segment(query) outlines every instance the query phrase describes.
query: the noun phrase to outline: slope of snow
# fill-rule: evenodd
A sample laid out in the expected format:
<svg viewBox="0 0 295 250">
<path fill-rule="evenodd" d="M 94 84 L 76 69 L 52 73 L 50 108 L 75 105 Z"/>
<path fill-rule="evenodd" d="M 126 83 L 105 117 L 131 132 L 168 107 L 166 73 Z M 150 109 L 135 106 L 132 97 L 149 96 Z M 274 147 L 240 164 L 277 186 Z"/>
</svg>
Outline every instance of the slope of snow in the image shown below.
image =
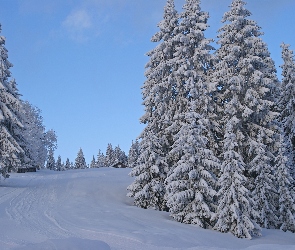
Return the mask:
<svg viewBox="0 0 295 250">
<path fill-rule="evenodd" d="M 43 170 L 36 173 L 12 174 L 10 178 L 0 182 L 0 249 L 35 250 L 76 250 L 84 249 L 91 250 L 125 249 L 132 250 L 145 249 L 156 250 L 185 249 L 212 250 L 219 249 L 272 250 L 282 249 L 287 250 L 295 250 L 295 235 L 289 232 L 285 233 L 278 230 L 263 230 L 263 236 L 252 240 L 244 240 L 236 238 L 230 234 L 224 234 L 210 230 L 205 230 L 192 225 L 187 225 L 175 222 L 170 218 L 168 213 L 151 210 L 146 210 L 135 207 L 131 198 L 126 197 L 126 187 L 132 182 L 132 178 L 128 176 L 130 169 L 101 168 L 97 169 L 74 170 L 63 172 L 58 172 Z"/>
</svg>

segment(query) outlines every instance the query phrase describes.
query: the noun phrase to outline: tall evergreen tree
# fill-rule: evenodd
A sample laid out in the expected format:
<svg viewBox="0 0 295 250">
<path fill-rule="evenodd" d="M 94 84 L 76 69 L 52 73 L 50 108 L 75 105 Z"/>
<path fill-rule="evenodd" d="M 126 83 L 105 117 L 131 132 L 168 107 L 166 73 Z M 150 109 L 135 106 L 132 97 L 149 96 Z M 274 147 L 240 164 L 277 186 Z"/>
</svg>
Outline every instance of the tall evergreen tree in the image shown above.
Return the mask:
<svg viewBox="0 0 295 250">
<path fill-rule="evenodd" d="M 216 98 L 220 105 L 222 119 L 219 125 L 224 128 L 223 149 L 222 157 L 223 161 L 222 175 L 219 182 L 222 191 L 219 195 L 220 204 L 217 213 L 218 223 L 216 229 L 231 231 L 239 237 L 245 237 L 250 238 L 250 234 L 255 234 L 256 228 L 250 219 L 255 215 L 249 210 L 252 205 L 256 205 L 255 209 L 257 213 L 256 220 L 264 227 L 271 227 L 276 224 L 274 215 L 275 203 L 274 199 L 275 181 L 272 164 L 273 160 L 272 144 L 274 140 L 275 130 L 273 122 L 277 115 L 273 110 L 278 83 L 275 66 L 266 45 L 260 37 L 262 33 L 256 23 L 248 18 L 251 14 L 243 5 L 247 4 L 241 0 L 233 0 L 230 11 L 225 13 L 222 21 L 227 23 L 220 30 L 218 34 L 220 47 L 216 53 L 218 59 L 213 76 L 212 81 L 218 85 L 220 90 Z M 233 201 L 226 198 L 231 190 L 224 190 L 225 187 L 233 187 L 237 190 L 236 180 L 244 187 L 240 193 L 240 198 L 235 205 L 240 208 L 239 217 L 233 222 L 231 217 L 232 213 L 225 214 L 223 210 L 224 206 L 232 207 Z M 252 192 L 254 203 L 250 199 L 247 189 Z M 238 229 L 245 221 L 249 221 L 248 225 L 244 225 L 242 230 Z M 227 222 L 227 227 L 221 224 Z M 223 202 L 229 202 L 225 206 Z M 245 207 L 243 204 L 250 204 Z M 244 218 L 241 222 L 240 218 Z"/>
<path fill-rule="evenodd" d="M 282 130 L 280 137 L 280 145 L 278 154 L 276 158 L 276 167 L 275 165 L 276 172 L 276 176 L 278 184 L 279 202 L 278 201 L 279 211 L 279 226 L 281 230 L 286 231 L 290 231 L 295 233 L 295 199 L 293 187 L 294 180 L 290 173 L 290 169 L 288 165 L 289 161 L 288 160 L 289 153 L 285 152 L 285 140 L 286 138 Z"/>
<path fill-rule="evenodd" d="M 170 152 L 171 157 L 174 161 L 167 179 L 167 204 L 170 210 L 171 214 L 177 221 L 196 224 L 202 227 L 209 227 L 214 214 L 214 209 L 213 198 L 215 194 L 215 185 L 216 179 L 213 173 L 219 168 L 219 161 L 216 157 L 211 149 L 214 139 L 211 129 L 212 125 L 211 118 L 213 118 L 211 98 L 208 91 L 209 87 L 206 81 L 206 74 L 209 68 L 211 60 L 210 52 L 213 48 L 209 44 L 211 40 L 206 39 L 203 32 L 208 28 L 207 21 L 209 17 L 209 13 L 201 11 L 199 0 L 187 0 L 183 8 L 184 12 L 180 15 L 181 19 L 179 26 L 179 34 L 174 38 L 177 42 L 175 48 L 176 52 L 175 63 L 177 67 L 175 73 L 178 92 L 176 96 L 176 102 L 180 104 L 171 126 L 176 133 L 174 137 L 175 141 Z"/>
<path fill-rule="evenodd" d="M 239 143 L 235 131 L 239 122 L 237 118 L 233 117 L 226 125 L 226 133 L 224 137 L 223 145 L 226 149 L 223 155 L 223 161 L 221 169 L 222 174 L 219 180 L 220 190 L 219 188 L 218 195 L 219 199 L 216 217 L 217 221 L 214 228 L 219 231 L 224 232 L 230 232 L 240 238 L 247 238 L 251 239 L 253 235 L 260 235 L 259 228 L 251 218 L 256 217 L 255 212 L 252 207 L 254 203 L 250 196 L 249 190 L 246 187 L 247 178 L 243 174 L 245 170 L 245 164 L 237 149 Z"/>
<path fill-rule="evenodd" d="M 175 52 L 172 38 L 177 34 L 178 16 L 173 0 L 168 0 L 164 10 L 164 18 L 158 25 L 160 30 L 152 37 L 152 41 L 159 43 L 155 48 L 146 54 L 151 58 L 146 67 L 146 73 L 145 71 L 146 80 L 143 87 L 143 104 L 145 107 L 145 113 L 141 118 L 141 123 L 147 124 L 140 136 L 141 141 L 140 144 L 141 152 L 137 162 L 137 166 L 132 169 L 130 175 L 135 177 L 134 181 L 128 188 L 130 197 L 134 197 L 134 203 L 138 206 L 144 208 L 154 208 L 160 210 L 167 210 L 166 202 L 164 198 L 165 192 L 165 187 L 164 182 L 167 176 L 169 169 L 169 164 L 167 156 L 171 146 L 172 140 L 171 132 L 166 129 L 170 126 L 172 118 L 174 114 L 173 97 L 174 90 L 173 86 L 175 80 L 172 74 L 173 68 L 173 64 L 172 60 Z"/>
<path fill-rule="evenodd" d="M 80 147 L 80 149 L 75 160 L 75 169 L 83 169 L 87 168 L 87 166 L 84 156 L 82 149 Z"/>
<path fill-rule="evenodd" d="M 20 154 L 24 152 L 18 142 L 16 137 L 13 132 L 14 127 L 24 127 L 17 116 L 17 114 L 20 108 L 20 103 L 17 97 L 10 93 L 9 84 L 9 78 L 11 74 L 9 70 L 13 65 L 8 61 L 8 50 L 4 47 L 5 43 L 5 37 L 0 36 L 0 96 L 0 174 L 5 178 L 9 176 L 8 173 L 11 168 L 17 168 L 20 164 Z M 1 24 L 0 26 L 0 33 L 1 31 Z"/>
<path fill-rule="evenodd" d="M 287 144 L 290 145 L 286 150 L 289 155 L 290 164 L 288 164 L 291 168 L 291 174 L 294 179 L 295 177 L 295 169 L 294 165 L 295 159 L 295 63 L 294 54 L 292 50 L 289 49 L 290 45 L 284 44 L 281 45 L 282 51 L 282 56 L 284 63 L 281 67 L 282 69 L 282 76 L 283 76 L 281 88 L 281 93 L 279 102 L 278 106 L 280 113 L 279 119 L 282 123 L 284 132 L 286 136 L 286 140 L 288 140 Z"/>
</svg>

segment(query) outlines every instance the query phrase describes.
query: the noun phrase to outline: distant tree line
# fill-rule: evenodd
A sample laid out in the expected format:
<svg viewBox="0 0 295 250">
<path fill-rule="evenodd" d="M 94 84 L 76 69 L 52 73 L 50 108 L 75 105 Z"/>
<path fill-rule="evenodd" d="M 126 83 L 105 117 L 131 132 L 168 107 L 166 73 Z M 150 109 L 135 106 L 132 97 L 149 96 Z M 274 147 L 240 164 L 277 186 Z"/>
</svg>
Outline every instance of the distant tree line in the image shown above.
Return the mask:
<svg viewBox="0 0 295 250">
<path fill-rule="evenodd" d="M 61 159 L 60 155 L 55 162 L 54 152 L 50 150 L 49 154 L 46 167 L 51 170 L 59 171 L 63 171 L 73 169 L 99 168 L 104 167 L 112 167 L 117 163 L 121 163 L 125 166 L 131 168 L 135 166 L 140 152 L 138 139 L 131 145 L 129 152 L 129 158 L 125 153 L 118 144 L 114 149 L 111 143 L 108 144 L 105 154 L 100 150 L 99 151 L 96 158 L 93 156 L 90 164 L 88 165 L 85 160 L 84 153 L 81 147 L 78 153 L 74 163 L 67 158 L 65 164 Z"/>
</svg>

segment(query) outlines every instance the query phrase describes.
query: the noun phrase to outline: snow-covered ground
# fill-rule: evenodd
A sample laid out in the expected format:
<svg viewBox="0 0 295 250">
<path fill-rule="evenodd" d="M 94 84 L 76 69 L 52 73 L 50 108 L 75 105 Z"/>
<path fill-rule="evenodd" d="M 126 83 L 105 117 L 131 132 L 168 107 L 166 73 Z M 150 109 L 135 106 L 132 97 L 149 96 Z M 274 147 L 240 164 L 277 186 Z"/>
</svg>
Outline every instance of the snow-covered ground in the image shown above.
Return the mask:
<svg viewBox="0 0 295 250">
<path fill-rule="evenodd" d="M 126 187 L 133 181 L 128 175 L 130 169 L 99 168 L 99 169 L 74 170 L 63 172 L 58 172 L 43 170 L 36 173 L 12 174 L 10 179 L 0 181 L 0 249 L 37 250 L 82 250 L 98 250 L 115 249 L 140 250 L 148 249 L 152 250 L 163 249 L 198 249 L 202 250 L 227 249 L 270 250 L 277 250 L 281 249 L 288 250 L 295 249 L 295 235 L 289 232 L 285 233 L 278 230 L 263 230 L 263 236 L 252 240 L 239 239 L 229 234 L 224 234 L 210 230 L 205 230 L 192 225 L 187 225 L 175 222 L 170 218 L 168 213 L 134 207 L 131 198 L 126 197 Z"/>
</svg>

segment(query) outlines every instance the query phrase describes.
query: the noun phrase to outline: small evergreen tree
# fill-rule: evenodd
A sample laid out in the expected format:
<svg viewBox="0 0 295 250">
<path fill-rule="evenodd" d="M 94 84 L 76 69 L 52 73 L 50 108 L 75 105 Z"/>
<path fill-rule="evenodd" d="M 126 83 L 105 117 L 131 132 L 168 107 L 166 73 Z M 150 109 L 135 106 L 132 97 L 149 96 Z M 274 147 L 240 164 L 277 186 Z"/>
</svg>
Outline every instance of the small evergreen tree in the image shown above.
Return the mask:
<svg viewBox="0 0 295 250">
<path fill-rule="evenodd" d="M 58 158 L 56 162 L 55 169 L 53 170 L 58 171 L 62 171 L 62 167 L 63 169 L 62 165 L 61 156 L 58 156 Z"/>
<path fill-rule="evenodd" d="M 129 151 L 128 158 L 128 166 L 129 168 L 133 168 L 137 165 L 137 161 L 140 153 L 140 149 L 138 139 L 137 141 L 137 138 L 135 142 L 132 141 L 132 144 Z"/>
<path fill-rule="evenodd" d="M 75 160 L 75 169 L 83 169 L 87 168 L 87 166 L 84 156 L 82 149 L 80 147 L 80 149 Z"/>
<path fill-rule="evenodd" d="M 104 167 L 105 167 L 105 162 L 106 160 L 104 155 L 101 151 L 100 149 L 97 156 L 97 161 L 96 166 L 97 168 Z"/>
<path fill-rule="evenodd" d="M 113 148 L 111 143 L 109 143 L 106 150 L 105 162 L 105 166 L 108 167 L 112 166 L 115 162 L 115 157 Z"/>
<path fill-rule="evenodd" d="M 93 158 L 90 164 L 90 168 L 96 168 L 97 167 L 95 158 L 93 155 Z"/>
<path fill-rule="evenodd" d="M 55 150 L 51 149 L 50 148 L 47 161 L 46 166 L 46 168 L 50 170 L 54 170 L 56 167 L 54 156 L 54 151 Z"/>
<path fill-rule="evenodd" d="M 65 167 L 66 171 L 67 170 L 71 169 L 71 165 L 68 157 L 66 160 Z"/>
<path fill-rule="evenodd" d="M 118 162 L 122 162 L 122 163 L 127 165 L 127 161 L 128 161 L 127 157 L 124 151 L 122 151 L 119 145 L 116 147 L 115 148 L 113 154 L 114 161 L 112 165 Z"/>
</svg>

